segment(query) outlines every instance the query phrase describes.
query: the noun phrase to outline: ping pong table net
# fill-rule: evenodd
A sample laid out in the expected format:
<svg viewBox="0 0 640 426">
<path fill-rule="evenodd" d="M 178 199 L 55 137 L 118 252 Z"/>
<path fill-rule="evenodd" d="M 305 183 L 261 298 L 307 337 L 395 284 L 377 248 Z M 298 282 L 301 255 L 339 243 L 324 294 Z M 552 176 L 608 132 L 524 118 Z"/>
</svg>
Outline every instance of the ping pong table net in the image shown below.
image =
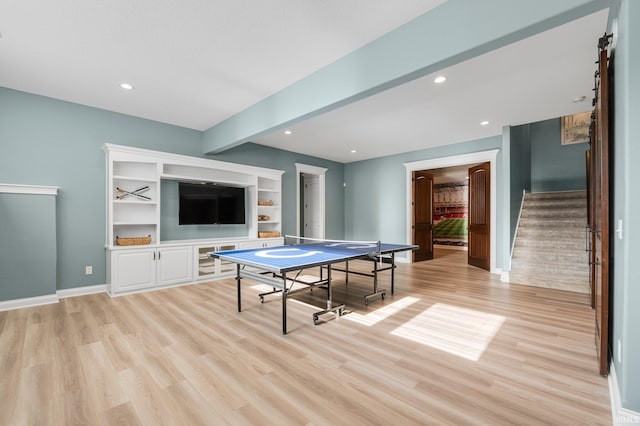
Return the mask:
<svg viewBox="0 0 640 426">
<path fill-rule="evenodd" d="M 322 247 L 332 248 L 332 247 L 354 251 L 373 258 L 381 256 L 381 245 L 380 241 L 357 241 L 339 240 L 321 239 L 305 237 L 285 235 L 284 240 L 285 245 L 302 245 L 311 246 L 316 245 Z"/>
</svg>

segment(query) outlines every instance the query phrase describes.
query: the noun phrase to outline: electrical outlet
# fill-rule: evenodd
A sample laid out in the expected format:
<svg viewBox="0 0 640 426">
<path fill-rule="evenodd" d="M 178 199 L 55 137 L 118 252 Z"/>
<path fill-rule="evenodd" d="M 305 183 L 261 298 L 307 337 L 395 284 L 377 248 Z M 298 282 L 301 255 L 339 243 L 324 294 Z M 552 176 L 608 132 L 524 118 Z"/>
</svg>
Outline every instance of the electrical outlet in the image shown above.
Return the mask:
<svg viewBox="0 0 640 426">
<path fill-rule="evenodd" d="M 86 266 L 85 269 L 85 274 L 87 275 L 91 275 L 93 274 L 93 270 L 92 266 Z"/>
</svg>

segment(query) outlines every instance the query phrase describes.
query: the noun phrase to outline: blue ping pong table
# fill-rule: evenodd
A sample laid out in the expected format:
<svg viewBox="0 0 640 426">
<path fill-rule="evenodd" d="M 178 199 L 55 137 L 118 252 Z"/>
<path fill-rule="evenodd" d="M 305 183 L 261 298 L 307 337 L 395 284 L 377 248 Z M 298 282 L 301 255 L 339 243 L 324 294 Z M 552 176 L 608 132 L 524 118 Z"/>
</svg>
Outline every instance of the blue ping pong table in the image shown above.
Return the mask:
<svg viewBox="0 0 640 426">
<path fill-rule="evenodd" d="M 344 304 L 334 305 L 332 300 L 331 279 L 332 269 L 346 273 L 346 282 L 350 273 L 373 277 L 373 293 L 364 296 L 365 305 L 372 297 L 385 297 L 387 289 L 378 289 L 378 273 L 391 270 L 391 295 L 394 291 L 395 254 L 399 252 L 419 249 L 417 245 L 388 244 L 384 243 L 346 242 L 327 241 L 322 243 L 297 244 L 263 248 L 211 252 L 210 256 L 236 264 L 237 300 L 238 312 L 241 312 L 241 279 L 249 279 L 272 287 L 273 291 L 259 294 L 260 301 L 264 303 L 264 296 L 281 292 L 282 300 L 282 333 L 287 334 L 287 297 L 293 293 L 317 286 L 324 286 L 327 291 L 327 308 L 313 314 L 313 322 L 317 325 L 321 314 L 334 313 L 336 317 L 343 314 Z M 349 270 L 349 260 L 370 260 L 373 264 L 373 270 L 369 273 Z M 320 271 L 320 278 L 311 282 L 298 279 L 302 270 L 319 267 Z M 344 262 L 345 268 L 331 267 Z M 302 288 L 293 289 L 295 283 L 301 284 Z M 380 263 L 388 265 L 381 267 Z"/>
</svg>

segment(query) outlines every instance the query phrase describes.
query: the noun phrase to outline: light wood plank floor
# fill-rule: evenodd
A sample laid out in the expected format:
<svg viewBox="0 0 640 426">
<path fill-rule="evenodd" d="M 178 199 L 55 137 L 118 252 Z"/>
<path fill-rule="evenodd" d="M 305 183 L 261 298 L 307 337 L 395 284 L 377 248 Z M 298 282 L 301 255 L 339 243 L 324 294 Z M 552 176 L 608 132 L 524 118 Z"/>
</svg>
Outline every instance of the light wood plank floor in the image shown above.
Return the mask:
<svg viewBox="0 0 640 426">
<path fill-rule="evenodd" d="M 506 285 L 487 272 L 464 265 L 466 251 L 438 250 L 436 260 L 413 265 L 398 265 L 396 294 L 366 307 L 361 298 L 372 289 L 370 279 L 351 276 L 348 286 L 336 285 L 334 297 L 347 303 L 350 314 L 314 327 L 311 314 L 319 309 L 304 302 L 322 304 L 323 290 L 317 289 L 289 303 L 289 335 L 281 335 L 281 303 L 277 296 L 261 305 L 250 282 L 243 286 L 244 312 L 236 313 L 235 284 L 233 279 L 115 298 L 103 294 L 64 299 L 58 304 L 0 313 L 0 425 L 143 424 L 261 424 L 293 425 L 308 424 L 611 424 L 607 380 L 598 376 L 593 334 L 593 314 L 584 295 L 526 286 Z M 343 274 L 335 273 L 336 282 L 343 280 Z"/>
</svg>

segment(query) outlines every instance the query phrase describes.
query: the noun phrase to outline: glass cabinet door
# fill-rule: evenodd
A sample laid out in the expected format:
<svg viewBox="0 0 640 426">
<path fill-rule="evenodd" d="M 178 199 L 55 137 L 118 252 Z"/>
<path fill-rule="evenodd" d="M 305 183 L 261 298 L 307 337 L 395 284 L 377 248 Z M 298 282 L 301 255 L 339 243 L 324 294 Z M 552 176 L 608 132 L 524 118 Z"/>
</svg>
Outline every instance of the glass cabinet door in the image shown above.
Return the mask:
<svg viewBox="0 0 640 426">
<path fill-rule="evenodd" d="M 217 251 L 213 245 L 208 247 L 198 247 L 198 276 L 201 277 L 215 274 L 216 270 L 215 269 L 216 260 L 208 255 L 209 252 Z"/>
<path fill-rule="evenodd" d="M 235 272 L 235 263 L 227 261 L 219 260 L 220 264 L 220 273 L 222 274 L 231 273 Z M 219 246 L 219 250 L 222 251 L 229 250 L 233 250 L 237 249 L 235 244 L 225 244 L 227 245 L 223 245 Z"/>
<path fill-rule="evenodd" d="M 230 250 L 235 250 L 238 246 L 234 243 L 217 245 L 203 246 L 198 247 L 198 278 L 202 278 L 216 275 L 233 274 L 235 271 L 235 263 L 224 261 L 210 257 L 208 253 L 212 252 Z"/>
</svg>

